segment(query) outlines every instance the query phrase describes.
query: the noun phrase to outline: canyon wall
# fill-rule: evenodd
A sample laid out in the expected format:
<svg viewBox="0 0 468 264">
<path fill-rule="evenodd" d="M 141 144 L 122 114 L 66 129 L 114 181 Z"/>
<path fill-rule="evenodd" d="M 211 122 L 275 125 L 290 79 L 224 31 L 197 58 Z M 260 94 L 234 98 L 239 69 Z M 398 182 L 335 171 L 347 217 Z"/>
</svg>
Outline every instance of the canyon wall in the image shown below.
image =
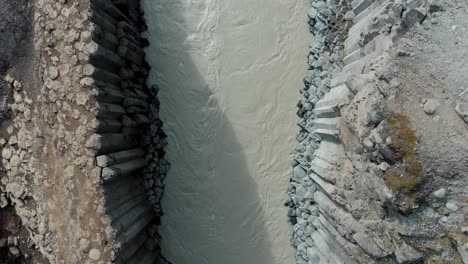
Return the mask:
<svg viewBox="0 0 468 264">
<path fill-rule="evenodd" d="M 96 103 L 97 117 L 96 134 L 91 138 L 93 147 L 97 152 L 96 163 L 100 171 L 104 189 L 106 214 L 109 218 L 115 233 L 115 239 L 120 248 L 115 263 L 155 263 L 160 261 L 158 225 L 162 214 L 160 204 L 164 185 L 163 180 L 169 168 L 169 164 L 164 158 L 165 135 L 161 129 L 162 123 L 159 117 L 159 102 L 157 98 L 158 88 L 145 86 L 150 67 L 145 60 L 144 48 L 149 43 L 139 35 L 146 29 L 138 1 L 91 1 L 90 20 L 93 24 L 90 64 L 94 67 L 91 74 L 96 90 Z"/>
<path fill-rule="evenodd" d="M 457 7 L 445 1 L 390 1 L 378 0 L 330 1 L 314 0 L 309 11 L 311 30 L 317 41 L 311 48 L 309 58 L 310 69 L 304 81 L 306 87 L 300 91 L 305 98 L 298 106 L 300 132 L 297 136 L 299 143 L 294 161 L 294 170 L 290 188 L 289 215 L 294 231 L 292 243 L 296 248 L 296 263 L 415 263 L 421 261 L 425 263 L 467 263 L 466 216 L 466 197 L 459 185 L 467 176 L 467 168 L 459 151 L 468 147 L 454 142 L 467 141 L 466 125 L 460 112 L 462 95 L 453 90 L 453 79 L 445 77 L 448 72 L 453 73 L 457 68 L 448 67 L 441 71 L 430 67 L 430 59 L 425 59 L 426 50 L 432 50 L 431 57 L 455 59 L 459 56 L 450 52 L 438 53 L 434 47 L 448 45 L 431 43 L 431 38 L 449 30 L 427 32 L 439 24 L 449 27 L 464 16 L 463 12 L 447 11 Z M 446 120 L 445 125 L 450 127 L 445 132 L 433 124 L 441 119 Z M 445 138 L 447 131 L 455 138 Z M 459 166 L 449 166 L 453 163 L 461 162 Z M 431 155 L 434 150 L 440 154 Z M 446 97 L 440 94 L 447 91 Z"/>
</svg>

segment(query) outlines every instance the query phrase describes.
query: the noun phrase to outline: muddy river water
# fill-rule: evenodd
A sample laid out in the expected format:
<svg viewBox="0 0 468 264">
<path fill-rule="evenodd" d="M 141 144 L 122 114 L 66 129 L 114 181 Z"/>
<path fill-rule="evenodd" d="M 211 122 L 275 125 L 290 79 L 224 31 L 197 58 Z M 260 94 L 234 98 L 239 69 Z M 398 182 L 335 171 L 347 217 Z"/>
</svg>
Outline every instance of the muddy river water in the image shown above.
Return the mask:
<svg viewBox="0 0 468 264">
<path fill-rule="evenodd" d="M 163 203 L 164 215 L 161 228 L 163 254 L 175 264 L 294 264 L 293 248 L 289 244 L 291 228 L 287 220 L 287 210 L 283 205 L 291 172 L 291 155 L 295 146 L 296 122 L 295 107 L 300 97 L 299 90 L 307 69 L 306 58 L 311 38 L 307 24 L 308 0 L 142 0 L 148 27 L 148 36 L 151 44 L 147 49 L 147 59 L 153 67 L 149 84 L 157 83 L 160 87 L 161 115 L 169 141 L 166 151 L 172 166 L 167 178 Z"/>
</svg>

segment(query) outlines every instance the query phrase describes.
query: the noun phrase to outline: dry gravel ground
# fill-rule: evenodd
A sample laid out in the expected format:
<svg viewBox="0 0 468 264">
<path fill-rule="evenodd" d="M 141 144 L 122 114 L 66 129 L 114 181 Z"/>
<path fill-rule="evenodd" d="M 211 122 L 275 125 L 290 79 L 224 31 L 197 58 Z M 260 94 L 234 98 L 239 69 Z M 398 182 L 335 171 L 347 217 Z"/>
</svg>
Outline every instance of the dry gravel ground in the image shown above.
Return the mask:
<svg viewBox="0 0 468 264">
<path fill-rule="evenodd" d="M 404 113 L 410 120 L 417 137 L 416 155 L 421 162 L 427 179 L 419 190 L 419 196 L 424 197 L 421 209 L 416 214 L 425 212 L 425 208 L 433 208 L 439 215 L 438 225 L 446 229 L 449 237 L 459 243 L 465 242 L 465 246 L 459 245 L 458 251 L 464 261 L 468 261 L 468 256 L 463 256 L 462 246 L 466 255 L 466 248 L 468 224 L 468 125 L 456 111 L 456 105 L 461 102 L 468 102 L 468 1 L 438 1 L 439 6 L 423 24 L 414 26 L 410 32 L 398 41 L 398 47 L 394 50 L 396 57 L 388 67 L 401 83 L 397 92 L 387 100 L 387 107 L 391 110 Z M 438 203 L 434 197 L 439 195 L 443 196 L 443 203 Z"/>
<path fill-rule="evenodd" d="M 101 260 L 110 258 L 112 246 L 108 246 L 100 213 L 96 213 L 100 202 L 93 176 L 90 172 L 94 155 L 91 150 L 85 149 L 85 140 L 91 132 L 92 128 L 91 122 L 94 118 L 92 100 L 88 100 L 91 88 L 78 86 L 88 59 L 84 45 L 89 42 L 90 33 L 88 29 L 87 19 L 88 1 L 20 1 L 0 0 L 0 29 L 4 31 L 0 36 L 0 44 L 8 47 L 2 51 L 3 65 L 8 65 L 8 75 L 22 83 L 22 88 L 15 91 L 11 105 L 11 120 L 2 124 L 2 137 L 8 141 L 4 148 L 6 155 L 2 153 L 5 170 L 0 181 L 9 188 L 7 195 L 1 195 L 10 199 L 25 226 L 32 230 L 31 242 L 51 263 L 90 263 L 88 253 L 91 248 L 101 248 Z M 45 259 L 33 258 L 32 263 L 47 263 Z M 34 24 L 34 38 L 29 32 Z M 28 252 L 20 247 L 22 255 Z M 27 53 L 33 49 L 33 43 L 36 51 Z"/>
<path fill-rule="evenodd" d="M 7 74 L 15 79 L 22 80 L 22 86 L 29 87 L 32 82 L 30 73 L 32 66 L 31 62 L 33 7 L 33 2 L 29 0 L 19 0 L 15 1 L 7 0 L 0 0 L 0 99 L 0 138 L 5 138 L 6 134 L 6 129 L 10 124 L 11 111 L 7 105 L 11 104 L 12 100 L 12 88 L 11 83 L 4 80 L 5 75 Z M 22 224 L 20 219 L 16 214 L 13 206 L 8 206 L 0 210 L 0 263 L 46 263 L 38 251 L 31 248 L 32 244 L 28 243 L 30 234 Z M 13 250 L 9 245 L 8 238 L 13 241 L 17 241 Z M 3 166 L 0 170 L 0 178 L 5 177 Z M 18 252 L 21 255 L 13 255 Z M 16 247 L 20 251 L 15 251 Z"/>
<path fill-rule="evenodd" d="M 398 51 L 410 54 L 410 56 L 402 56 L 394 62 L 397 74 L 401 79 L 400 93 L 394 100 L 390 100 L 390 104 L 395 108 L 405 112 L 411 119 L 419 139 L 418 153 L 425 165 L 425 171 L 433 188 L 449 187 L 456 193 L 466 195 L 466 182 L 468 178 L 468 127 L 454 109 L 458 101 L 468 97 L 468 1 L 439 1 L 441 7 L 439 11 L 432 13 L 432 17 L 424 21 L 423 25 L 414 27 L 411 32 L 401 39 Z M 432 107 L 436 111 L 432 114 L 425 113 Z"/>
</svg>

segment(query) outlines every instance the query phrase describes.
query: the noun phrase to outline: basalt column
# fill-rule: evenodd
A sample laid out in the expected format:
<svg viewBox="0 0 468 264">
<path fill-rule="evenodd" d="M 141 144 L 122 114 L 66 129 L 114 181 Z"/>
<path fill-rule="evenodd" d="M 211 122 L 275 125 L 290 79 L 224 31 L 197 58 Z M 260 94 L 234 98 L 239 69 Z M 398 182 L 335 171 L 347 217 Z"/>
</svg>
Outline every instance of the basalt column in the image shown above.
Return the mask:
<svg viewBox="0 0 468 264">
<path fill-rule="evenodd" d="M 115 263 L 168 263 L 160 256 L 158 228 L 161 214 L 160 201 L 163 191 L 163 179 L 170 165 L 164 159 L 165 134 L 161 130 L 161 122 L 158 115 L 159 104 L 156 87 L 147 87 L 146 81 L 150 67 L 146 62 L 143 48 L 148 45 L 148 41 L 139 35 L 146 29 L 138 1 L 118 0 L 92 0 L 91 5 L 90 19 L 93 24 L 91 54 L 89 70 L 93 79 L 86 79 L 82 81 L 95 83 L 97 111 L 96 133 L 89 142 L 97 150 L 96 163 L 101 175 L 106 202 L 105 211 L 110 220 L 117 246 Z"/>
</svg>

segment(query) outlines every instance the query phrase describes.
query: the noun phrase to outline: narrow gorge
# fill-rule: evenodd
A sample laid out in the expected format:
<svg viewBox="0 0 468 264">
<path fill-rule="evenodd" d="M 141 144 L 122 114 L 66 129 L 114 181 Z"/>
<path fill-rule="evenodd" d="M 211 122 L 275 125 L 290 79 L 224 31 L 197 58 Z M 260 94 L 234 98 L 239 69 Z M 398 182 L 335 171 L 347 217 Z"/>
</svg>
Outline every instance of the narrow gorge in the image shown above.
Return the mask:
<svg viewBox="0 0 468 264">
<path fill-rule="evenodd" d="M 4 47 L 0 54 L 0 145 L 2 157 L 0 195 L 0 263 L 84 263 L 233 264 L 468 263 L 468 75 L 468 2 L 461 0 L 237 0 L 21 0 L 16 3 L 0 0 L 0 43 Z"/>
</svg>

